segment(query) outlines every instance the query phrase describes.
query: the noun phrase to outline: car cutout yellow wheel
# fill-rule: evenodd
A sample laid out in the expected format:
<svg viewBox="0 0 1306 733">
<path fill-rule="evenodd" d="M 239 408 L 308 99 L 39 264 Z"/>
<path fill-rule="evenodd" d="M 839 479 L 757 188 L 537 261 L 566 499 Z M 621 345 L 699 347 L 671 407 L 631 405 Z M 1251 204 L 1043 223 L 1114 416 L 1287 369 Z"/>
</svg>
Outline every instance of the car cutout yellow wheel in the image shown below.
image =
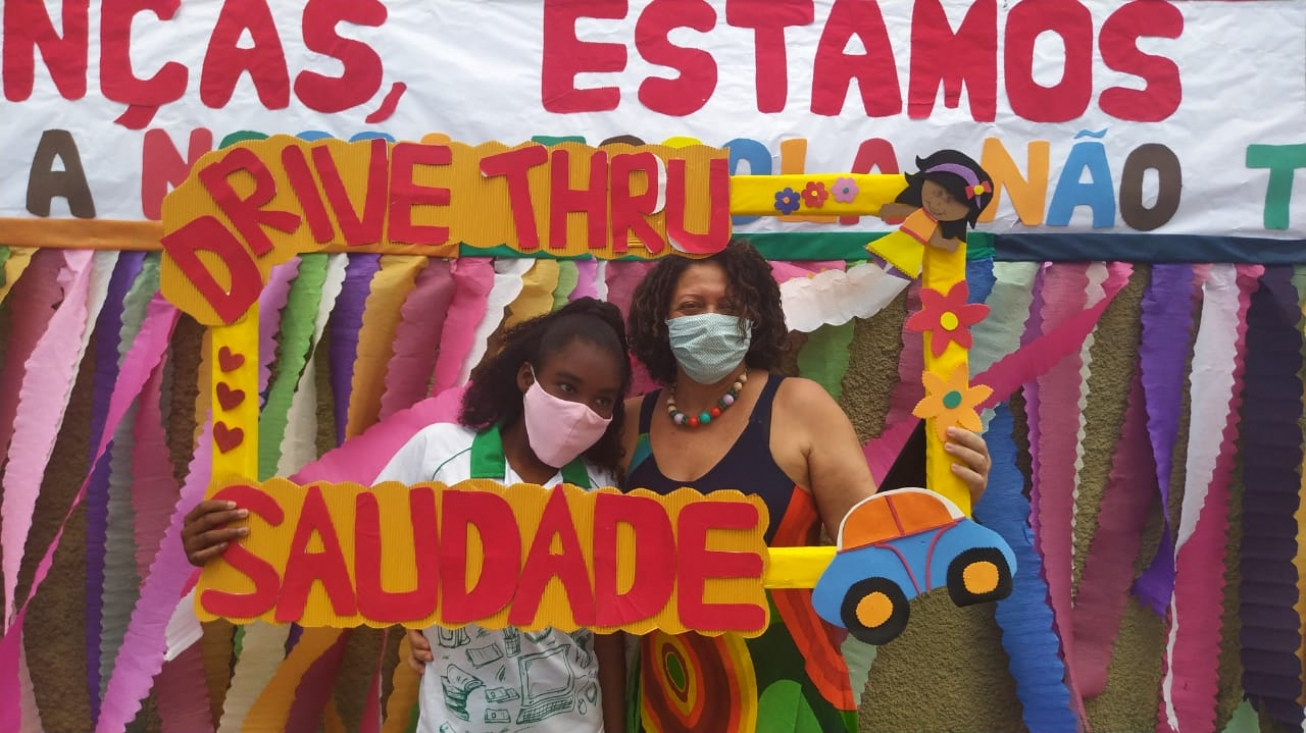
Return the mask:
<svg viewBox="0 0 1306 733">
<path fill-rule="evenodd" d="M 868 628 L 878 628 L 888 621 L 893 614 L 894 602 L 884 593 L 880 591 L 874 591 L 861 599 L 858 603 L 856 609 L 856 614 L 859 621 Z"/>
<path fill-rule="evenodd" d="M 1000 581 L 1001 573 L 996 564 L 988 560 L 982 560 L 970 564 L 963 570 L 963 583 L 968 592 L 978 595 L 991 593 L 996 589 Z"/>
</svg>

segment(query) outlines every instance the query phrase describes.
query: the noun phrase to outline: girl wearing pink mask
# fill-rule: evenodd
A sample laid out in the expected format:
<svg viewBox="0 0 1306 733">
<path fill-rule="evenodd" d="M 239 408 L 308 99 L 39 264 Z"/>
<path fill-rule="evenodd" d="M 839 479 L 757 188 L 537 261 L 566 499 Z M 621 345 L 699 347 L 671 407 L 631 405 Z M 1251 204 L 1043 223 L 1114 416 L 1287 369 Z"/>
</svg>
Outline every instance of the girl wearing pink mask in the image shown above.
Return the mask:
<svg viewBox="0 0 1306 733">
<path fill-rule="evenodd" d="M 433 424 L 423 429 L 398 451 L 374 482 L 395 481 L 409 484 L 435 480 L 449 485 L 471 478 L 551 486 L 564 482 L 590 489 L 620 485 L 622 401 L 629 387 L 630 369 L 622 317 L 616 306 L 583 297 L 555 312 L 522 323 L 504 332 L 501 350 L 473 371 L 458 423 Z M 625 664 L 622 637 L 581 630 L 570 634 L 548 628 L 534 633 L 467 626 L 452 631 L 438 627 L 409 632 L 414 649 L 409 665 L 422 674 L 418 730 L 422 733 L 542 733 L 549 731 L 596 733 L 622 730 L 624 712 Z M 189 518 L 183 535 L 188 555 L 197 565 L 222 552 L 215 546 L 237 537 L 220 534 L 240 530 L 202 530 L 237 518 L 222 518 L 224 506 L 203 514 L 205 503 Z"/>
</svg>

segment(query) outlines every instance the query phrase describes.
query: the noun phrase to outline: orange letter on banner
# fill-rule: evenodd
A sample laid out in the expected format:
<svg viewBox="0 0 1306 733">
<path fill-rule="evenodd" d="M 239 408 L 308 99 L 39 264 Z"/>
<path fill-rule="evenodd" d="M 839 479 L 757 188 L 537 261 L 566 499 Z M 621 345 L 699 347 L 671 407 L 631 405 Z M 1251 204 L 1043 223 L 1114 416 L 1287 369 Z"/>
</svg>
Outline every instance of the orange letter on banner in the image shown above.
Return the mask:
<svg viewBox="0 0 1306 733">
<path fill-rule="evenodd" d="M 446 625 L 475 622 L 493 616 L 511 602 L 517 585 L 521 561 L 521 539 L 515 516 L 507 500 L 500 495 L 484 492 L 450 490 L 443 493 L 443 517 L 440 552 L 442 562 L 441 591 L 444 601 L 441 618 Z M 474 525 L 483 549 L 482 567 L 474 587 L 468 588 L 470 549 L 468 545 L 469 530 Z"/>
<path fill-rule="evenodd" d="M 281 596 L 277 605 L 275 620 L 280 623 L 295 621 L 303 615 L 313 583 L 318 580 L 323 584 L 336 615 L 346 617 L 357 614 L 357 602 L 339 539 L 319 486 L 313 485 L 308 488 L 287 560 Z M 323 552 L 308 552 L 308 546 L 314 533 L 320 536 Z"/>
<path fill-rule="evenodd" d="M 202 592 L 200 602 L 204 609 L 216 615 L 233 618 L 255 618 L 272 608 L 276 603 L 281 583 L 275 567 L 238 543 L 231 543 L 221 557 L 223 562 L 247 576 L 255 585 L 253 593 L 240 594 L 208 589 Z M 217 501 L 230 501 L 258 516 L 272 526 L 279 526 L 284 519 L 284 514 L 275 500 L 262 490 L 249 486 L 237 485 L 224 488 L 211 498 Z"/>
<path fill-rule="evenodd" d="M 715 551 L 707 549 L 708 532 L 712 530 L 745 530 L 755 528 L 760 518 L 756 506 L 744 503 L 706 501 L 687 505 L 679 512 L 678 525 L 679 559 L 678 604 L 680 619 L 686 628 L 703 631 L 737 628 L 761 628 L 765 623 L 767 610 L 754 604 L 710 604 L 705 602 L 706 581 L 710 578 L 760 578 L 765 566 L 759 554 Z"/>
<path fill-rule="evenodd" d="M 568 596 L 574 621 L 578 626 L 592 626 L 595 617 L 594 597 L 589 580 L 589 575 L 564 490 L 560 487 L 552 490 L 539 521 L 537 530 L 524 564 L 508 620 L 511 625 L 528 626 L 532 624 L 538 611 L 543 595 L 551 580 L 556 577 L 560 581 Z M 562 553 L 554 555 L 551 549 L 556 537 Z"/>
<path fill-rule="evenodd" d="M 652 498 L 644 496 L 600 493 L 595 497 L 594 532 L 595 626 L 619 626 L 653 618 L 665 608 L 671 598 L 676 578 L 675 564 L 667 560 L 676 556 L 675 538 L 665 507 Z M 619 527 L 622 523 L 630 527 L 633 539 L 625 562 L 633 564 L 632 583 L 625 593 L 619 592 Z"/>
<path fill-rule="evenodd" d="M 376 494 L 361 491 L 356 498 L 355 551 L 355 574 L 358 591 L 359 612 L 370 620 L 394 623 L 425 618 L 435 612 L 438 603 L 439 555 L 435 493 L 429 486 L 416 486 L 407 491 L 413 530 L 416 586 L 412 591 L 390 592 L 383 588 L 384 572 L 380 510 Z"/>
<path fill-rule="evenodd" d="M 1043 140 L 1028 141 L 1027 152 L 1029 174 L 1027 178 L 1021 175 L 1019 168 L 999 139 L 990 137 L 984 140 L 981 165 L 993 177 L 994 193 L 992 199 L 979 218 L 982 223 L 994 221 L 1003 190 L 1010 195 L 1012 204 L 1022 223 L 1028 226 L 1036 226 L 1043 223 L 1048 182 L 1050 142 Z"/>
</svg>

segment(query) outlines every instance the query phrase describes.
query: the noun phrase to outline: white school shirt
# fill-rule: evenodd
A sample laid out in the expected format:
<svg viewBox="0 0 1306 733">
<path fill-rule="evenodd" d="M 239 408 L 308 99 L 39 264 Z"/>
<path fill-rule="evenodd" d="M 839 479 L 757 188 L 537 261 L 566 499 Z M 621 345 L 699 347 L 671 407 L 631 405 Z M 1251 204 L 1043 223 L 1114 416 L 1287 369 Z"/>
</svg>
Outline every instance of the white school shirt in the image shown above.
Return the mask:
<svg viewBox="0 0 1306 733">
<path fill-rule="evenodd" d="M 584 629 L 571 634 L 547 628 L 537 632 L 521 632 L 514 628 L 491 630 L 469 625 L 452 631 L 435 625 L 425 630 L 434 658 L 424 669 L 419 696 L 419 733 L 602 733 L 603 721 L 593 632 Z M 457 424 L 441 423 L 425 427 L 397 452 L 374 482 L 398 481 L 409 485 L 434 480 L 449 485 L 471 478 L 471 448 L 476 432 Z M 613 477 L 586 463 L 591 487 L 616 486 Z M 505 462 L 504 485 L 524 482 Z M 544 484 L 551 487 L 562 481 L 560 473 Z"/>
</svg>

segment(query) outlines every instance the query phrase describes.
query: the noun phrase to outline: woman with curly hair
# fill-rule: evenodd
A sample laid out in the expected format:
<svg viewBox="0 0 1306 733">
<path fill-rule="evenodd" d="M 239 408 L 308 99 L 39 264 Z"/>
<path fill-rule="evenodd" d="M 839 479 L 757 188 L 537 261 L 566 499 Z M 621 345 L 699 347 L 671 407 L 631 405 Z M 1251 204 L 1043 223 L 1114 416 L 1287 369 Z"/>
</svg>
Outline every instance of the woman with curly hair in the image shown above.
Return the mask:
<svg viewBox="0 0 1306 733">
<path fill-rule="evenodd" d="M 765 259 L 747 243 L 733 240 L 723 251 L 705 259 L 666 258 L 653 268 L 636 290 L 627 323 L 632 353 L 663 388 L 626 402 L 628 417 L 624 445 L 628 461 L 626 487 L 668 493 L 684 486 L 703 492 L 730 488 L 761 497 L 770 512 L 765 537 L 770 546 L 818 545 L 822 526 L 834 537 L 847 510 L 876 490 L 862 448 L 847 415 L 817 382 L 775 374 L 788 340 L 779 288 Z M 772 591 L 772 626 L 758 638 L 652 633 L 641 640 L 636 730 L 752 733 L 765 720 L 765 730 L 823 733 L 855 729 L 855 705 L 847 668 L 840 651 L 841 633 L 815 616 L 808 590 Z M 967 431 L 951 431 L 948 449 L 957 461 L 952 468 L 977 495 L 984 490 L 990 463 L 983 439 Z"/>
<path fill-rule="evenodd" d="M 504 332 L 502 349 L 473 371 L 458 423 L 433 424 L 418 432 L 398 451 L 374 482 L 396 481 L 410 485 L 432 480 L 451 485 L 472 478 L 550 486 L 565 482 L 587 489 L 619 485 L 624 417 L 622 403 L 630 384 L 630 367 L 621 313 L 615 306 L 583 297 L 555 312 L 525 322 Z M 569 634 L 549 628 L 525 633 L 513 628 L 493 630 L 468 625 L 453 630 L 437 627 L 408 633 L 414 650 L 408 661 L 422 676 L 418 730 L 424 733 L 479 733 L 483 731 L 593 733 L 620 730 L 624 714 L 625 664 L 622 637 L 582 630 Z M 198 566 L 220 555 L 228 543 L 244 535 L 244 527 L 226 527 L 245 516 L 225 502 L 205 501 L 187 518 L 183 539 L 189 559 Z M 565 690 L 569 693 L 540 700 L 531 690 Z"/>
</svg>

